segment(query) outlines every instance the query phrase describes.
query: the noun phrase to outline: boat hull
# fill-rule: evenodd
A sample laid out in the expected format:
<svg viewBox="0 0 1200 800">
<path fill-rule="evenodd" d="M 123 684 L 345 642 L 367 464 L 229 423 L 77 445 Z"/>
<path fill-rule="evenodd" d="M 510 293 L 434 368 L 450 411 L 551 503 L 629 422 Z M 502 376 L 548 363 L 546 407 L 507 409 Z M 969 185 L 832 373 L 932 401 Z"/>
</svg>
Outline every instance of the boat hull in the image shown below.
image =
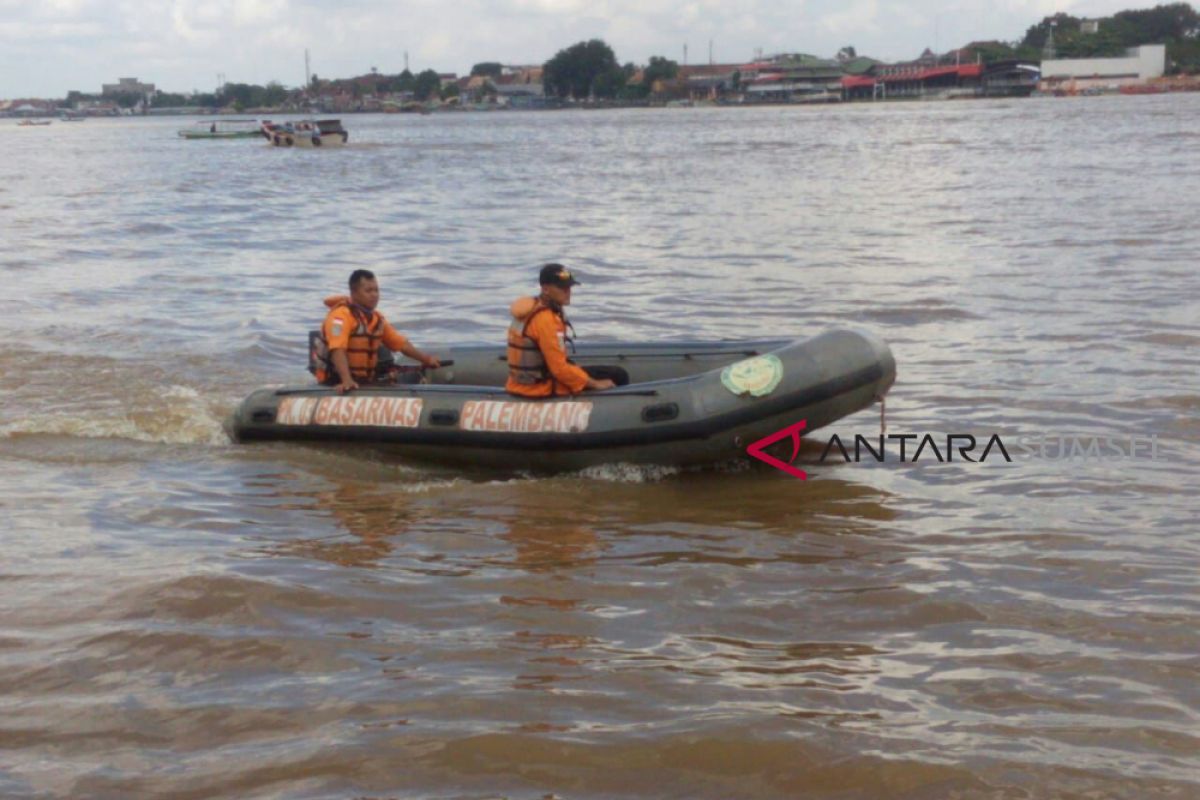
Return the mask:
<svg viewBox="0 0 1200 800">
<path fill-rule="evenodd" d="M 268 137 L 268 144 L 279 147 L 339 147 L 346 144 L 347 136 L 341 133 L 316 135 L 296 133 L 277 132 Z"/>
<path fill-rule="evenodd" d="M 187 139 L 231 139 L 260 138 L 263 134 L 258 130 L 230 132 L 224 132 L 192 131 L 181 130 L 177 133 L 181 137 Z"/>
<path fill-rule="evenodd" d="M 562 399 L 526 400 L 508 395 L 500 386 L 507 369 L 502 347 L 469 347 L 437 351 L 455 365 L 431 372 L 432 384 L 368 387 L 342 398 L 334 389 L 311 386 L 260 390 L 247 397 L 227 425 L 234 440 L 344 443 L 384 449 L 406 459 L 537 472 L 573 470 L 609 463 L 684 465 L 722 462 L 745 456 L 746 446 L 803 419 L 809 432 L 874 404 L 895 382 L 895 361 L 886 345 L 871 335 L 851 331 L 831 331 L 808 340 L 663 344 L 598 344 L 580 348 L 575 359 L 581 366 L 616 368 L 628 372 L 632 382 L 624 387 Z"/>
</svg>

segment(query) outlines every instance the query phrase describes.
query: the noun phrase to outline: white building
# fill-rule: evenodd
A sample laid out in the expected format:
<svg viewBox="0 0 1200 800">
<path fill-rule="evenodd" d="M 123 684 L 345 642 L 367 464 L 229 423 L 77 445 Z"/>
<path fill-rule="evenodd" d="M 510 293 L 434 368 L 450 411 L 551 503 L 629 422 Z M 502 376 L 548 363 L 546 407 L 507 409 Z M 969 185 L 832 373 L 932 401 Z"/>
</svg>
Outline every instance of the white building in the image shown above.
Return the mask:
<svg viewBox="0 0 1200 800">
<path fill-rule="evenodd" d="M 1064 88 L 1081 91 L 1092 89 L 1117 89 L 1121 86 L 1140 83 L 1164 75 L 1166 62 L 1166 46 L 1161 44 L 1131 47 L 1123 58 L 1063 59 L 1043 60 L 1041 66 L 1043 90 L 1052 90 Z"/>
<path fill-rule="evenodd" d="M 117 84 L 102 84 L 102 96 L 113 96 L 127 94 L 140 96 L 148 102 L 154 96 L 156 88 L 153 83 L 142 83 L 136 78 L 119 78 Z"/>
</svg>

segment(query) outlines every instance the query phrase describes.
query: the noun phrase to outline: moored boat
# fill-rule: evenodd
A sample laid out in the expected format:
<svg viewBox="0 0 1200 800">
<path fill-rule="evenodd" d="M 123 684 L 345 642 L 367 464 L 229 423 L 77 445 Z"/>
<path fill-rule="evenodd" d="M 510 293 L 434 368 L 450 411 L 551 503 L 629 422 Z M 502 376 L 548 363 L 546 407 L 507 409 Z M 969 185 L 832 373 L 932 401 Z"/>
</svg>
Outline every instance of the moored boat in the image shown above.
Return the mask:
<svg viewBox="0 0 1200 800">
<path fill-rule="evenodd" d="M 507 364 L 503 346 L 468 346 L 436 351 L 445 366 L 409 375 L 421 382 L 366 386 L 346 396 L 332 388 L 311 385 L 258 390 L 245 399 L 227 423 L 236 441 L 296 441 L 352 443 L 384 448 L 414 460 L 535 471 L 561 471 L 609 463 L 679 465 L 713 463 L 744 457 L 749 444 L 802 420 L 809 432 L 871 405 L 886 393 L 895 379 L 895 362 L 887 345 L 870 334 L 839 329 L 804 340 L 663 343 L 600 343 L 580 345 L 573 360 L 594 374 L 616 379 L 617 388 L 570 397 L 528 400 L 504 392 Z"/>
<path fill-rule="evenodd" d="M 18 126 L 23 127 L 43 126 L 47 126 L 51 124 L 51 120 L 44 120 L 24 119 L 17 123 Z"/>
<path fill-rule="evenodd" d="M 181 129 L 177 132 L 179 136 L 186 139 L 221 139 L 254 138 L 261 136 L 261 123 L 255 119 L 219 119 L 198 121 L 191 128 Z"/>
<path fill-rule="evenodd" d="M 308 120 L 273 123 L 268 120 L 261 124 L 261 133 L 271 145 L 282 147 L 298 146 L 303 147 L 338 146 L 344 145 L 348 140 L 348 133 L 337 118 L 323 120 Z"/>
</svg>

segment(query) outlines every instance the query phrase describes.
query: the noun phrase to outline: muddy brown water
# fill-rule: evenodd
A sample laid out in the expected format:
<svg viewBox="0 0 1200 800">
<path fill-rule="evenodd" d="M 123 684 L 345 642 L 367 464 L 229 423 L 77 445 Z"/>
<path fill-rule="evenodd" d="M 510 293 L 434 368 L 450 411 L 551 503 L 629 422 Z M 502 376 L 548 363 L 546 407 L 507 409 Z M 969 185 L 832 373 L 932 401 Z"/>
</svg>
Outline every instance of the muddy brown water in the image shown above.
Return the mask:
<svg viewBox="0 0 1200 800">
<path fill-rule="evenodd" d="M 0 272 L 5 282 L 0 319 L 0 510 L 5 518 L 0 575 L 0 797 L 248 798 L 1194 797 L 1200 795 L 1200 530 L 1200 277 L 1199 273 L 1200 95 L 807 108 L 347 117 L 352 145 L 340 151 L 283 151 L 253 141 L 183 142 L 173 132 L 187 120 L 101 120 L 31 129 L 0 125 Z M 887 404 L 888 433 L 1001 435 L 1013 460 L 953 462 L 820 458 L 830 436 L 878 435 L 877 409 L 809 435 L 798 460 L 810 479 L 739 465 L 685 472 L 614 465 L 556 477 L 453 471 L 407 464 L 384 452 L 228 443 L 220 422 L 253 387 L 304 380 L 305 333 L 354 267 L 379 273 L 387 315 L 422 347 L 501 339 L 507 305 L 551 258 L 581 275 L 572 315 L 582 338 L 624 340 L 801 336 L 840 325 L 868 329 L 891 343 L 900 375 Z"/>
</svg>

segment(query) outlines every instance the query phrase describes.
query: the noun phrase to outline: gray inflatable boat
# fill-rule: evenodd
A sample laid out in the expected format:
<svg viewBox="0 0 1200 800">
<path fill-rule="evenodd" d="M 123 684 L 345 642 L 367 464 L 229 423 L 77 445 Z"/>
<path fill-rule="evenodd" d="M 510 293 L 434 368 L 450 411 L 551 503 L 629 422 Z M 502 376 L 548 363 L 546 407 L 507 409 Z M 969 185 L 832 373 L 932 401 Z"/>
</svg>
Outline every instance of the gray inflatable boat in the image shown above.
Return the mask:
<svg viewBox="0 0 1200 800">
<path fill-rule="evenodd" d="M 807 433 L 871 405 L 885 394 L 895 380 L 895 362 L 887 345 L 870 334 L 837 329 L 806 340 L 581 344 L 572 360 L 599 377 L 615 377 L 620 387 L 571 397 L 534 400 L 516 398 L 502 389 L 508 373 L 504 346 L 470 346 L 434 350 L 446 367 L 410 374 L 420 382 L 370 386 L 342 396 L 333 388 L 310 386 L 258 390 L 245 399 L 228 423 L 235 441 L 291 441 L 361 443 L 393 450 L 402 457 L 443 463 L 535 471 L 562 471 L 609 463 L 683 465 L 721 462 L 746 456 L 746 446 L 802 419 Z"/>
</svg>

